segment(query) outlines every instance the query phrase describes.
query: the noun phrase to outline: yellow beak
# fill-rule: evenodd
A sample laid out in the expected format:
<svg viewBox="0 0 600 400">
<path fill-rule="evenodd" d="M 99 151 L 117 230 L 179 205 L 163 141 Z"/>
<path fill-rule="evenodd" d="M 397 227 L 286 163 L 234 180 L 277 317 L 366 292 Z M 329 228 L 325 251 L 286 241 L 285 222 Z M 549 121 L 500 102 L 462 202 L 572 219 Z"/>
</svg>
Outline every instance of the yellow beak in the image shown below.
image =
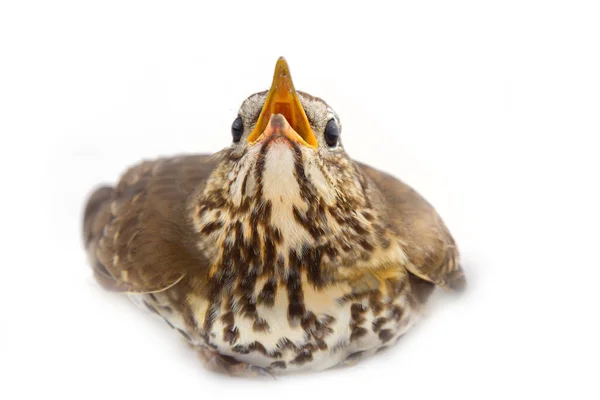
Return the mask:
<svg viewBox="0 0 600 400">
<path fill-rule="evenodd" d="M 288 64 L 284 58 L 280 57 L 277 62 L 275 69 L 272 85 L 267 96 L 265 103 L 254 129 L 247 139 L 251 144 L 260 142 L 272 135 L 277 134 L 285 135 L 289 139 L 310 148 L 316 148 L 318 144 L 317 140 L 311 128 L 293 85 Z"/>
</svg>

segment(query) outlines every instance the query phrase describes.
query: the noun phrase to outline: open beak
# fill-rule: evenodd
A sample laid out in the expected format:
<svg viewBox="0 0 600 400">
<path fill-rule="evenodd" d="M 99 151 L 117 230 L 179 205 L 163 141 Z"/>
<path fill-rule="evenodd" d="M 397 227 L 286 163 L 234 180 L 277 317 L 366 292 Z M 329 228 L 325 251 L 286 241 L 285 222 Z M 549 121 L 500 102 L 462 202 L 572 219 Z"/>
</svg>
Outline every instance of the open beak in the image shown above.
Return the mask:
<svg viewBox="0 0 600 400">
<path fill-rule="evenodd" d="M 275 69 L 272 85 L 267 96 L 265 103 L 254 129 L 247 139 L 249 143 L 257 143 L 275 134 L 285 135 L 288 139 L 310 148 L 316 148 L 318 144 L 317 140 L 311 128 L 293 85 L 288 64 L 284 58 L 280 57 L 277 62 Z"/>
</svg>

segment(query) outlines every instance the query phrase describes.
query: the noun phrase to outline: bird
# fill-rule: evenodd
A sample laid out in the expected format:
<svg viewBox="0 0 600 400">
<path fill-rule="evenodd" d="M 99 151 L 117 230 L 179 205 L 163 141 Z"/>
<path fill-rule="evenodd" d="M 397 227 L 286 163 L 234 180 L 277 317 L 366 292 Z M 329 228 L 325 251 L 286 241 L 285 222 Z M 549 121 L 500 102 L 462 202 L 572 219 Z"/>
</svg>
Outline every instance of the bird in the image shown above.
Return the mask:
<svg viewBox="0 0 600 400">
<path fill-rule="evenodd" d="M 438 212 L 411 187 L 389 174 L 352 159 L 342 145 L 340 116 L 323 100 L 294 88 L 287 61 L 282 57 L 277 60 L 271 88 L 245 98 L 231 126 L 231 144 L 215 154 L 186 154 L 141 161 L 124 172 L 115 186 L 99 186 L 89 194 L 83 213 L 83 242 L 95 279 L 104 289 L 130 297 L 133 302 L 161 318 L 189 344 L 208 369 L 236 376 L 276 375 L 307 371 L 312 372 L 351 364 L 393 345 L 418 321 L 435 287 L 457 292 L 465 290 L 466 280 L 456 243 Z"/>
</svg>

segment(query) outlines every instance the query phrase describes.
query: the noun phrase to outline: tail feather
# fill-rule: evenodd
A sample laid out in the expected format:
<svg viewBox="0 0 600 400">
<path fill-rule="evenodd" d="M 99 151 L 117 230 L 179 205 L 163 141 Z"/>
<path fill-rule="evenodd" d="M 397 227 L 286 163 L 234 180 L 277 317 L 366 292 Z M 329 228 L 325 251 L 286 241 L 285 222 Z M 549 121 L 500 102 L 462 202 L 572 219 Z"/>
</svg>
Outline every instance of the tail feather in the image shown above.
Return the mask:
<svg viewBox="0 0 600 400">
<path fill-rule="evenodd" d="M 89 248 L 101 233 L 103 228 L 109 220 L 110 216 L 110 202 L 113 198 L 114 188 L 107 186 L 96 189 L 89 198 L 84 211 L 83 220 L 83 237 L 86 249 Z"/>
<path fill-rule="evenodd" d="M 111 291 L 118 290 L 116 286 L 116 282 L 104 265 L 99 261 L 96 255 L 96 250 L 99 240 L 101 239 L 104 227 L 109 223 L 112 218 L 112 214 L 110 209 L 110 205 L 114 195 L 114 188 L 106 186 L 99 188 L 93 192 L 89 198 L 84 211 L 83 218 L 83 237 L 85 246 L 94 274 L 95 279 L 106 289 Z"/>
</svg>

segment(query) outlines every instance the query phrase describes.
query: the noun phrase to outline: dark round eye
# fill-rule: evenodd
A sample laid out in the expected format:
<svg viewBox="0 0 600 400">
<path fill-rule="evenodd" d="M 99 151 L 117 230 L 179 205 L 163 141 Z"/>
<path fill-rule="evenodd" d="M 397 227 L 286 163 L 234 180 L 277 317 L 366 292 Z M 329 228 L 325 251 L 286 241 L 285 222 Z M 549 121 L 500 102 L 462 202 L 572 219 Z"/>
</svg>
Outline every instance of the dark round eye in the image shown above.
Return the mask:
<svg viewBox="0 0 600 400">
<path fill-rule="evenodd" d="M 242 118 L 238 116 L 234 121 L 232 125 L 231 129 L 233 140 L 234 143 L 238 143 L 240 140 L 243 134 L 243 123 Z"/>
<path fill-rule="evenodd" d="M 332 119 L 328 121 L 325 130 L 325 141 L 329 147 L 334 147 L 337 145 L 340 135 L 340 131 L 339 126 L 335 120 L 336 119 Z"/>
</svg>

